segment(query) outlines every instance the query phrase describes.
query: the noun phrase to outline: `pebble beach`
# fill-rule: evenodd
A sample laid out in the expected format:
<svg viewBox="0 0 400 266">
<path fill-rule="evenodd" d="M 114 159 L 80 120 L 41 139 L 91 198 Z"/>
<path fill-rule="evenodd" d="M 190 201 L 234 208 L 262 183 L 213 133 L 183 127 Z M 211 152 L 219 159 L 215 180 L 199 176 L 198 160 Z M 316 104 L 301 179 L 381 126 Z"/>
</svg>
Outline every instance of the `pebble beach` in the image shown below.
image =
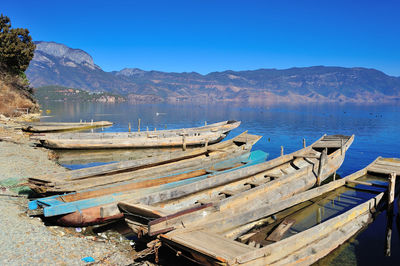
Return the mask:
<svg viewBox="0 0 400 266">
<path fill-rule="evenodd" d="M 95 235 L 88 236 L 73 228 L 68 228 L 45 224 L 40 218 L 28 215 L 28 195 L 22 191 L 16 191 L 16 187 L 30 177 L 67 170 L 52 160 L 52 152 L 37 146 L 18 127 L 17 123 L 3 117 L 0 121 L 0 223 L 0 265 L 126 265 L 133 264 L 133 250 L 128 243 L 117 243 L 111 239 Z"/>
</svg>

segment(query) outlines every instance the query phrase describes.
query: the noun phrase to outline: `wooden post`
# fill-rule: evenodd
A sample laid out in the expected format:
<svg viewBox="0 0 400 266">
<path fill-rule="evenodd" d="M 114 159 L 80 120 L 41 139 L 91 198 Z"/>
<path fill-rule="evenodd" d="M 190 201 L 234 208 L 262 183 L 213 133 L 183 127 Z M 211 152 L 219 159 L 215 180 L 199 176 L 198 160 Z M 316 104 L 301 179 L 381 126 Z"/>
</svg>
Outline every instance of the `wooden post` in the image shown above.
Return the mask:
<svg viewBox="0 0 400 266">
<path fill-rule="evenodd" d="M 387 212 L 387 222 L 386 233 L 385 250 L 385 256 L 389 257 L 390 255 L 391 257 L 391 239 L 392 235 L 393 217 L 393 209 L 391 210 L 388 209 Z"/>
<path fill-rule="evenodd" d="M 91 119 L 91 125 L 93 125 L 93 119 Z"/>
<path fill-rule="evenodd" d="M 303 139 L 303 148 L 307 147 L 306 146 L 306 141 L 304 137 Z"/>
<path fill-rule="evenodd" d="M 281 147 L 281 151 L 280 155 L 283 156 L 284 153 L 284 149 L 282 145 Z"/>
<path fill-rule="evenodd" d="M 155 133 L 157 130 L 155 127 L 154 129 Z"/>
<path fill-rule="evenodd" d="M 316 223 L 319 224 L 321 223 L 322 219 L 321 207 L 318 207 L 316 218 Z"/>
<path fill-rule="evenodd" d="M 341 138 L 341 155 L 343 155 L 343 138 Z"/>
<path fill-rule="evenodd" d="M 141 120 L 142 119 L 138 118 L 138 132 L 140 132 L 140 124 Z"/>
<path fill-rule="evenodd" d="M 131 123 L 129 121 L 128 125 L 128 129 L 130 133 L 131 131 Z"/>
<path fill-rule="evenodd" d="M 207 126 L 207 122 L 206 120 L 204 125 Z"/>
<path fill-rule="evenodd" d="M 186 149 L 186 137 L 185 132 L 182 137 L 183 137 L 183 151 L 187 150 Z"/>
<path fill-rule="evenodd" d="M 207 149 L 208 145 L 208 139 L 206 139 L 205 142 L 205 146 Z"/>
<path fill-rule="evenodd" d="M 385 252 L 385 256 L 391 256 L 391 238 L 392 234 L 393 218 L 393 205 L 394 203 L 395 189 L 396 173 L 394 172 L 390 174 L 389 181 L 389 185 L 387 193 L 388 200 L 387 205 L 388 203 L 387 210 L 387 224 L 386 233 Z"/>
<path fill-rule="evenodd" d="M 320 186 L 321 182 L 321 180 L 322 170 L 326 160 L 327 156 L 327 148 L 326 148 L 321 152 L 320 161 L 319 159 L 319 164 L 317 178 L 317 186 Z"/>
<path fill-rule="evenodd" d="M 388 209 L 393 209 L 393 205 L 395 193 L 396 174 L 396 173 L 394 172 L 390 174 L 389 184 L 388 191 Z"/>
</svg>

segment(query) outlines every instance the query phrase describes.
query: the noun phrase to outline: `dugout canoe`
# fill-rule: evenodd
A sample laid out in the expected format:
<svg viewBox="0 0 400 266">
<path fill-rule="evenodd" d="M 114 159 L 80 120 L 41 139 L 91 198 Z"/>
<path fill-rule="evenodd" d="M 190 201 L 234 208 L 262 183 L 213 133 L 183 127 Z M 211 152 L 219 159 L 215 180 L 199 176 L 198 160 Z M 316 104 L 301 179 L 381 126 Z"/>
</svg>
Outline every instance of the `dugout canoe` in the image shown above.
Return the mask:
<svg viewBox="0 0 400 266">
<path fill-rule="evenodd" d="M 395 178 L 400 175 L 400 160 L 395 158 L 385 158 L 379 157 L 365 168 L 344 178 L 336 180 L 321 186 L 293 196 L 286 200 L 272 204 L 262 204 L 253 209 L 235 213 L 228 218 L 210 220 L 205 224 L 189 228 L 176 230 L 161 236 L 161 240 L 165 245 L 181 252 L 202 264 L 223 265 L 311 265 L 328 254 L 367 226 L 385 206 L 388 201 L 388 196 L 393 199 L 394 195 Z M 391 231 L 391 223 L 388 224 L 387 232 Z M 391 215 L 388 220 L 392 219 Z"/>
<path fill-rule="evenodd" d="M 63 165 L 67 167 L 70 165 L 86 165 L 94 163 L 106 163 L 137 160 L 140 159 L 153 157 L 166 155 L 169 153 L 174 153 L 182 151 L 182 147 L 171 147 L 167 148 L 157 148 L 135 149 L 115 149 L 75 150 L 53 150 L 53 153 L 58 163 Z M 187 150 L 196 149 L 199 147 L 188 147 Z"/>
<path fill-rule="evenodd" d="M 51 217 L 56 216 L 54 220 L 60 224 L 70 226 L 84 226 L 96 224 L 123 217 L 122 213 L 105 216 L 100 214 L 101 206 L 107 204 L 116 206 L 119 201 L 127 198 L 140 197 L 150 193 L 176 187 L 212 177 L 217 178 L 219 174 L 227 172 L 261 162 L 266 160 L 267 154 L 261 151 L 250 152 L 248 151 L 238 156 L 227 160 L 200 164 L 194 171 L 190 168 L 182 168 L 180 173 L 176 174 L 165 175 L 142 178 L 137 178 L 132 181 L 120 183 L 116 185 L 103 187 L 97 189 L 48 197 L 32 201 L 28 204 L 30 210 L 38 210 L 46 217 Z"/>
<path fill-rule="evenodd" d="M 21 129 L 26 132 L 37 133 L 60 132 L 65 131 L 84 130 L 93 128 L 104 127 L 108 127 L 113 125 L 113 123 L 108 121 L 97 121 L 93 122 L 76 122 L 78 123 L 70 122 L 32 122 L 23 124 Z"/>
<path fill-rule="evenodd" d="M 341 165 L 345 157 L 345 153 L 354 140 L 354 136 L 332 135 L 324 136 L 311 145 L 288 155 L 284 155 L 269 161 L 227 173 L 217 179 L 209 179 L 200 181 L 193 184 L 146 196 L 140 199 L 122 200 L 118 205 L 126 216 L 126 220 L 133 230 L 139 235 L 146 235 L 153 236 L 179 228 L 186 227 L 196 224 L 205 222 L 212 217 L 219 216 L 229 217 L 232 213 L 244 209 L 250 209 L 259 204 L 266 202 L 270 204 L 282 201 L 297 193 L 301 192 L 321 183 L 336 171 Z M 104 206 L 102 212 L 109 215 L 113 213 L 114 209 Z"/>
<path fill-rule="evenodd" d="M 246 131 L 241 134 L 229 140 L 204 147 L 181 151 L 167 152 L 161 155 L 136 160 L 128 161 L 87 168 L 65 172 L 39 176 L 28 179 L 28 186 L 37 193 L 44 195 L 65 193 L 70 192 L 75 192 L 128 181 L 132 179 L 146 178 L 156 176 L 177 174 L 185 171 L 194 170 L 203 167 L 209 167 L 217 162 L 232 159 L 249 153 L 252 147 L 262 136 L 248 134 Z"/>
<path fill-rule="evenodd" d="M 99 149 L 138 148 L 165 147 L 181 147 L 212 144 L 220 141 L 225 138 L 230 131 L 236 128 L 240 125 L 240 121 L 225 121 L 205 126 L 194 128 L 187 128 L 166 130 L 135 132 L 103 133 L 76 133 L 54 134 L 47 134 L 38 138 L 44 147 L 55 149 Z"/>
</svg>

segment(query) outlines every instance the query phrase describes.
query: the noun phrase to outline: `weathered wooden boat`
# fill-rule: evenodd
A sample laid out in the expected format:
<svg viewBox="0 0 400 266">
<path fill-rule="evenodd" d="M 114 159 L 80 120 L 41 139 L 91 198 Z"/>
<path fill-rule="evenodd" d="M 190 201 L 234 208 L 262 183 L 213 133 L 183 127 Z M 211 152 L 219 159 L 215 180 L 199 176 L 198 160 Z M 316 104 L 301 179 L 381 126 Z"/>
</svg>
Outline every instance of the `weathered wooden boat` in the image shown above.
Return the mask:
<svg viewBox="0 0 400 266">
<path fill-rule="evenodd" d="M 100 150 L 102 149 L 80 150 L 53 150 L 54 155 L 58 163 L 68 167 L 69 166 L 84 165 L 96 163 L 106 163 L 137 160 L 140 159 L 153 157 L 166 155 L 169 153 L 176 153 L 183 150 L 181 147 L 169 147 L 167 148 L 157 148 L 135 149 L 108 149 Z M 187 147 L 187 150 L 196 149 L 199 147 Z"/>
<path fill-rule="evenodd" d="M 117 205 L 126 215 L 126 220 L 133 230 L 140 235 L 148 235 L 152 236 L 179 228 L 191 226 L 193 224 L 206 222 L 211 217 L 223 215 L 227 217 L 240 210 L 253 208 L 259 204 L 267 202 L 270 204 L 283 201 L 293 195 L 301 192 L 321 183 L 338 169 L 343 161 L 347 150 L 353 141 L 354 136 L 333 135 L 324 136 L 311 145 L 291 154 L 282 156 L 269 161 L 227 173 L 217 179 L 211 178 L 194 183 L 189 186 L 184 186 L 169 190 L 151 194 L 144 197 L 122 201 Z M 104 206 L 101 212 L 108 215 L 115 213 L 115 209 Z"/>
<path fill-rule="evenodd" d="M 240 121 L 225 121 L 201 127 L 166 130 L 138 132 L 101 133 L 76 133 L 54 134 L 47 134 L 39 139 L 43 146 L 54 149 L 87 149 L 130 148 L 168 147 L 175 147 L 180 146 L 184 148 L 188 146 L 203 145 L 217 143 L 227 136 L 230 131 L 236 128 L 240 125 Z"/>
<path fill-rule="evenodd" d="M 386 203 L 393 204 L 394 194 L 395 178 L 400 175 L 400 159 L 384 158 L 379 157 L 367 167 L 346 177 L 295 195 L 285 200 L 271 204 L 265 203 L 255 206 L 255 208 L 234 213 L 228 217 L 218 217 L 200 225 L 176 230 L 159 237 L 164 244 L 183 254 L 188 255 L 202 264 L 227 265 L 310 265 L 325 256 L 369 224 Z M 385 200 L 384 194 L 389 194 L 389 201 Z"/>
<path fill-rule="evenodd" d="M 166 172 L 151 176 L 152 177 L 136 178 L 128 182 L 119 183 L 116 185 L 108 186 L 76 193 L 63 194 L 35 200 L 29 203 L 29 209 L 34 210 L 40 209 L 46 217 L 57 216 L 56 221 L 61 224 L 72 226 L 82 226 L 104 222 L 110 220 L 124 217 L 121 213 L 107 216 L 100 216 L 100 209 L 103 204 L 113 204 L 116 208 L 118 201 L 128 198 L 137 197 L 141 197 L 147 194 L 191 183 L 211 177 L 217 178 L 219 174 L 231 171 L 235 169 L 248 166 L 266 160 L 267 154 L 261 151 L 250 152 L 248 151 L 235 157 L 222 161 L 207 162 L 202 165 L 198 165 L 196 169 L 192 167 L 186 168 L 182 168 L 179 173 L 167 174 Z"/>
<path fill-rule="evenodd" d="M 21 130 L 28 132 L 36 133 L 59 132 L 63 131 L 84 130 L 93 128 L 104 127 L 108 127 L 113 125 L 113 123 L 108 121 L 97 121 L 93 122 L 76 122 L 78 123 L 70 122 L 32 122 L 23 124 Z"/>
<path fill-rule="evenodd" d="M 248 134 L 247 131 L 229 140 L 219 143 L 204 147 L 182 151 L 168 152 L 159 156 L 143 158 L 138 160 L 128 161 L 70 171 L 66 172 L 51 174 L 30 178 L 28 180 L 28 185 L 31 189 L 40 194 L 57 194 L 69 192 L 80 191 L 128 181 L 133 179 L 137 180 L 157 176 L 178 174 L 184 171 L 195 170 L 201 167 L 209 167 L 216 163 L 249 154 L 252 147 L 261 137 L 256 135 Z"/>
</svg>

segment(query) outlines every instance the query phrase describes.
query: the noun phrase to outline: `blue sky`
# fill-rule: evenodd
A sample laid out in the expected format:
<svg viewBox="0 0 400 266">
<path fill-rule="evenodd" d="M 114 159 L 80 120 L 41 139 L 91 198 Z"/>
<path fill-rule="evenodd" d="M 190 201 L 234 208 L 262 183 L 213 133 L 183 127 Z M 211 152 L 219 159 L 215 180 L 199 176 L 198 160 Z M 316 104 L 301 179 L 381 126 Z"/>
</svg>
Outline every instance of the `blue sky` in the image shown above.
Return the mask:
<svg viewBox="0 0 400 266">
<path fill-rule="evenodd" d="M 195 71 L 203 74 L 214 71 L 233 70 L 243 70 L 263 68 L 284 68 L 321 65 L 353 67 L 358 66 L 378 69 L 390 75 L 400 76 L 400 1 L 344 1 L 338 0 L 294 1 L 221 1 L 213 0 L 159 1 L 74 1 L 33 1 L 2 1 L 0 12 L 10 17 L 13 27 L 24 27 L 29 29 L 34 40 L 54 41 L 85 50 L 93 56 L 95 63 L 107 71 L 118 70 L 127 67 L 137 67 L 142 69 L 181 72 Z"/>
</svg>

